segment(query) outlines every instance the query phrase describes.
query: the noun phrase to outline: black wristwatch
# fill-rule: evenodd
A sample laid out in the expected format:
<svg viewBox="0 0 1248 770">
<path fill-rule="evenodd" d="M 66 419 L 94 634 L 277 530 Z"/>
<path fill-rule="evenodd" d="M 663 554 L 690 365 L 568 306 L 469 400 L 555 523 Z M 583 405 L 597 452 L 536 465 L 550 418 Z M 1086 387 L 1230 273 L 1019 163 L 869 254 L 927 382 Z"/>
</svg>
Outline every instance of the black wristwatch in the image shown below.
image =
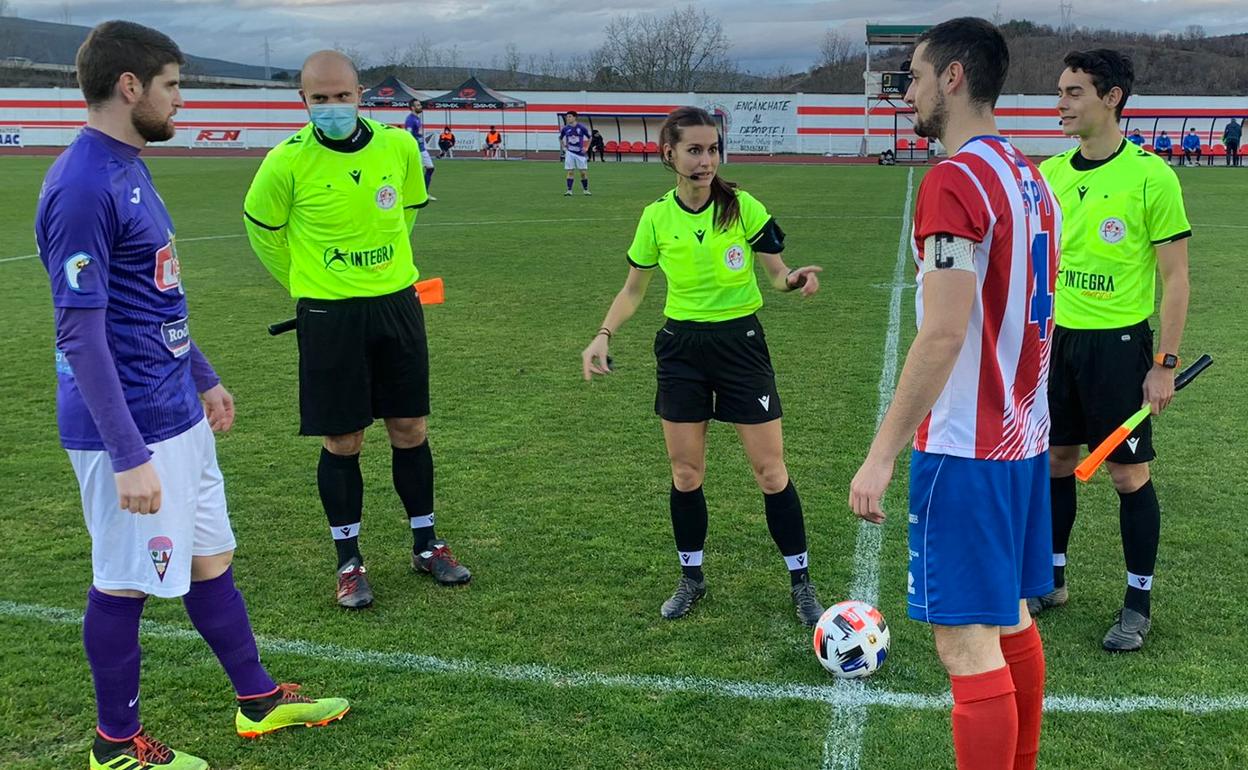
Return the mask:
<svg viewBox="0 0 1248 770">
<path fill-rule="evenodd" d="M 1177 355 L 1170 353 L 1156 353 L 1154 360 L 1157 365 L 1169 369 L 1175 369 L 1179 366 L 1180 360 Z"/>
</svg>

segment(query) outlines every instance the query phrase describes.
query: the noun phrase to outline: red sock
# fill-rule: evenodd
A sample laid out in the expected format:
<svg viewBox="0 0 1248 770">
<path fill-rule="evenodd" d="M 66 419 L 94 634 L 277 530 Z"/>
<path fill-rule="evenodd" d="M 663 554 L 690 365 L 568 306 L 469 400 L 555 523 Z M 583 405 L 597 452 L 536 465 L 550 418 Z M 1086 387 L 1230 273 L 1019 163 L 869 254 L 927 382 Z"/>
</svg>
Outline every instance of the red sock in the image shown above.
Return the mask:
<svg viewBox="0 0 1248 770">
<path fill-rule="evenodd" d="M 1015 702 L 1015 688 L 1008 665 L 995 670 L 968 676 L 950 676 L 954 703 L 952 714 L 953 736 L 958 770 L 1010 770 L 1013 764 L 1018 736 L 1018 714 Z"/>
<path fill-rule="evenodd" d="M 1042 642 L 1035 621 L 1023 632 L 1001 636 L 1001 648 L 1014 682 L 1018 719 L 1018 739 L 1013 770 L 1035 770 L 1040 738 L 1046 666 Z"/>
</svg>

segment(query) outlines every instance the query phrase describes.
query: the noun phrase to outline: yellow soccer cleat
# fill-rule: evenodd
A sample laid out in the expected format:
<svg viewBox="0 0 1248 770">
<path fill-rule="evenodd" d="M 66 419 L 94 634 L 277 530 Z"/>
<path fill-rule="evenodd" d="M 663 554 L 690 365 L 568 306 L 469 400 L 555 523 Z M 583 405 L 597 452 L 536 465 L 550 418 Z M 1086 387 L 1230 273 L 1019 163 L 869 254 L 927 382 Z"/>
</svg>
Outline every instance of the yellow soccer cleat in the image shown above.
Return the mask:
<svg viewBox="0 0 1248 770">
<path fill-rule="evenodd" d="M 146 732 L 142 730 L 128 741 L 111 741 L 98 734 L 90 754 L 90 770 L 206 770 L 210 767 L 203 759 L 181 752 L 176 751 L 149 736 Z"/>
<path fill-rule="evenodd" d="M 346 699 L 334 698 L 311 699 L 299 694 L 300 685 L 296 684 L 280 684 L 277 691 L 270 695 L 243 701 L 236 715 L 236 730 L 242 738 L 255 738 L 285 728 L 294 726 L 315 727 L 324 726 L 345 716 L 351 707 Z"/>
</svg>

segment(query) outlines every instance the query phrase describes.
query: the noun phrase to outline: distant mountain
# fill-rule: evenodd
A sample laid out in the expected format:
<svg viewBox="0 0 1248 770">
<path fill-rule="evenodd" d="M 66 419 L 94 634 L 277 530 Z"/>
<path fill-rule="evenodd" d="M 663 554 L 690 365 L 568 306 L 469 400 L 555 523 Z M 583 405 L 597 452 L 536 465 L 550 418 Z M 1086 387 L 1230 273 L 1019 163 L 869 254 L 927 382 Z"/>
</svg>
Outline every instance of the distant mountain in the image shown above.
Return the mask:
<svg viewBox="0 0 1248 770">
<path fill-rule="evenodd" d="M 36 63 L 73 65 L 78 49 L 90 31 L 89 27 L 32 20 L 13 17 L 0 17 L 0 58 L 17 57 Z M 187 61 L 183 73 L 234 78 L 265 79 L 264 66 L 244 64 L 211 58 L 190 55 L 185 53 Z M 284 72 L 289 75 L 292 71 L 274 67 L 270 70 L 275 77 Z"/>
</svg>

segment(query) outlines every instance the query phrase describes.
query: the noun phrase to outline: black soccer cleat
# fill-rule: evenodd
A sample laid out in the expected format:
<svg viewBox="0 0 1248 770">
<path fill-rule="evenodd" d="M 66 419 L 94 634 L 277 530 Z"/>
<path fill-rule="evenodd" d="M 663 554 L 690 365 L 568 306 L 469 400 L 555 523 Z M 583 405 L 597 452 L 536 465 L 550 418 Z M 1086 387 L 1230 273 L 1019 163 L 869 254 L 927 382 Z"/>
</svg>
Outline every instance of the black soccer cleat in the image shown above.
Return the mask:
<svg viewBox="0 0 1248 770">
<path fill-rule="evenodd" d="M 661 614 L 663 618 L 671 620 L 683 617 L 690 612 L 693 607 L 706 593 L 705 580 L 696 581 L 682 573 L 673 595 L 661 605 Z"/>
<path fill-rule="evenodd" d="M 412 554 L 412 566 L 414 571 L 431 575 L 441 586 L 454 586 L 466 584 L 472 579 L 471 571 L 457 561 L 445 540 L 440 539 L 430 543 L 427 550 Z"/>
<path fill-rule="evenodd" d="M 818 600 L 814 585 L 807 578 L 791 586 L 791 596 L 798 619 L 804 626 L 815 627 L 824 612 L 824 608 Z"/>
</svg>

